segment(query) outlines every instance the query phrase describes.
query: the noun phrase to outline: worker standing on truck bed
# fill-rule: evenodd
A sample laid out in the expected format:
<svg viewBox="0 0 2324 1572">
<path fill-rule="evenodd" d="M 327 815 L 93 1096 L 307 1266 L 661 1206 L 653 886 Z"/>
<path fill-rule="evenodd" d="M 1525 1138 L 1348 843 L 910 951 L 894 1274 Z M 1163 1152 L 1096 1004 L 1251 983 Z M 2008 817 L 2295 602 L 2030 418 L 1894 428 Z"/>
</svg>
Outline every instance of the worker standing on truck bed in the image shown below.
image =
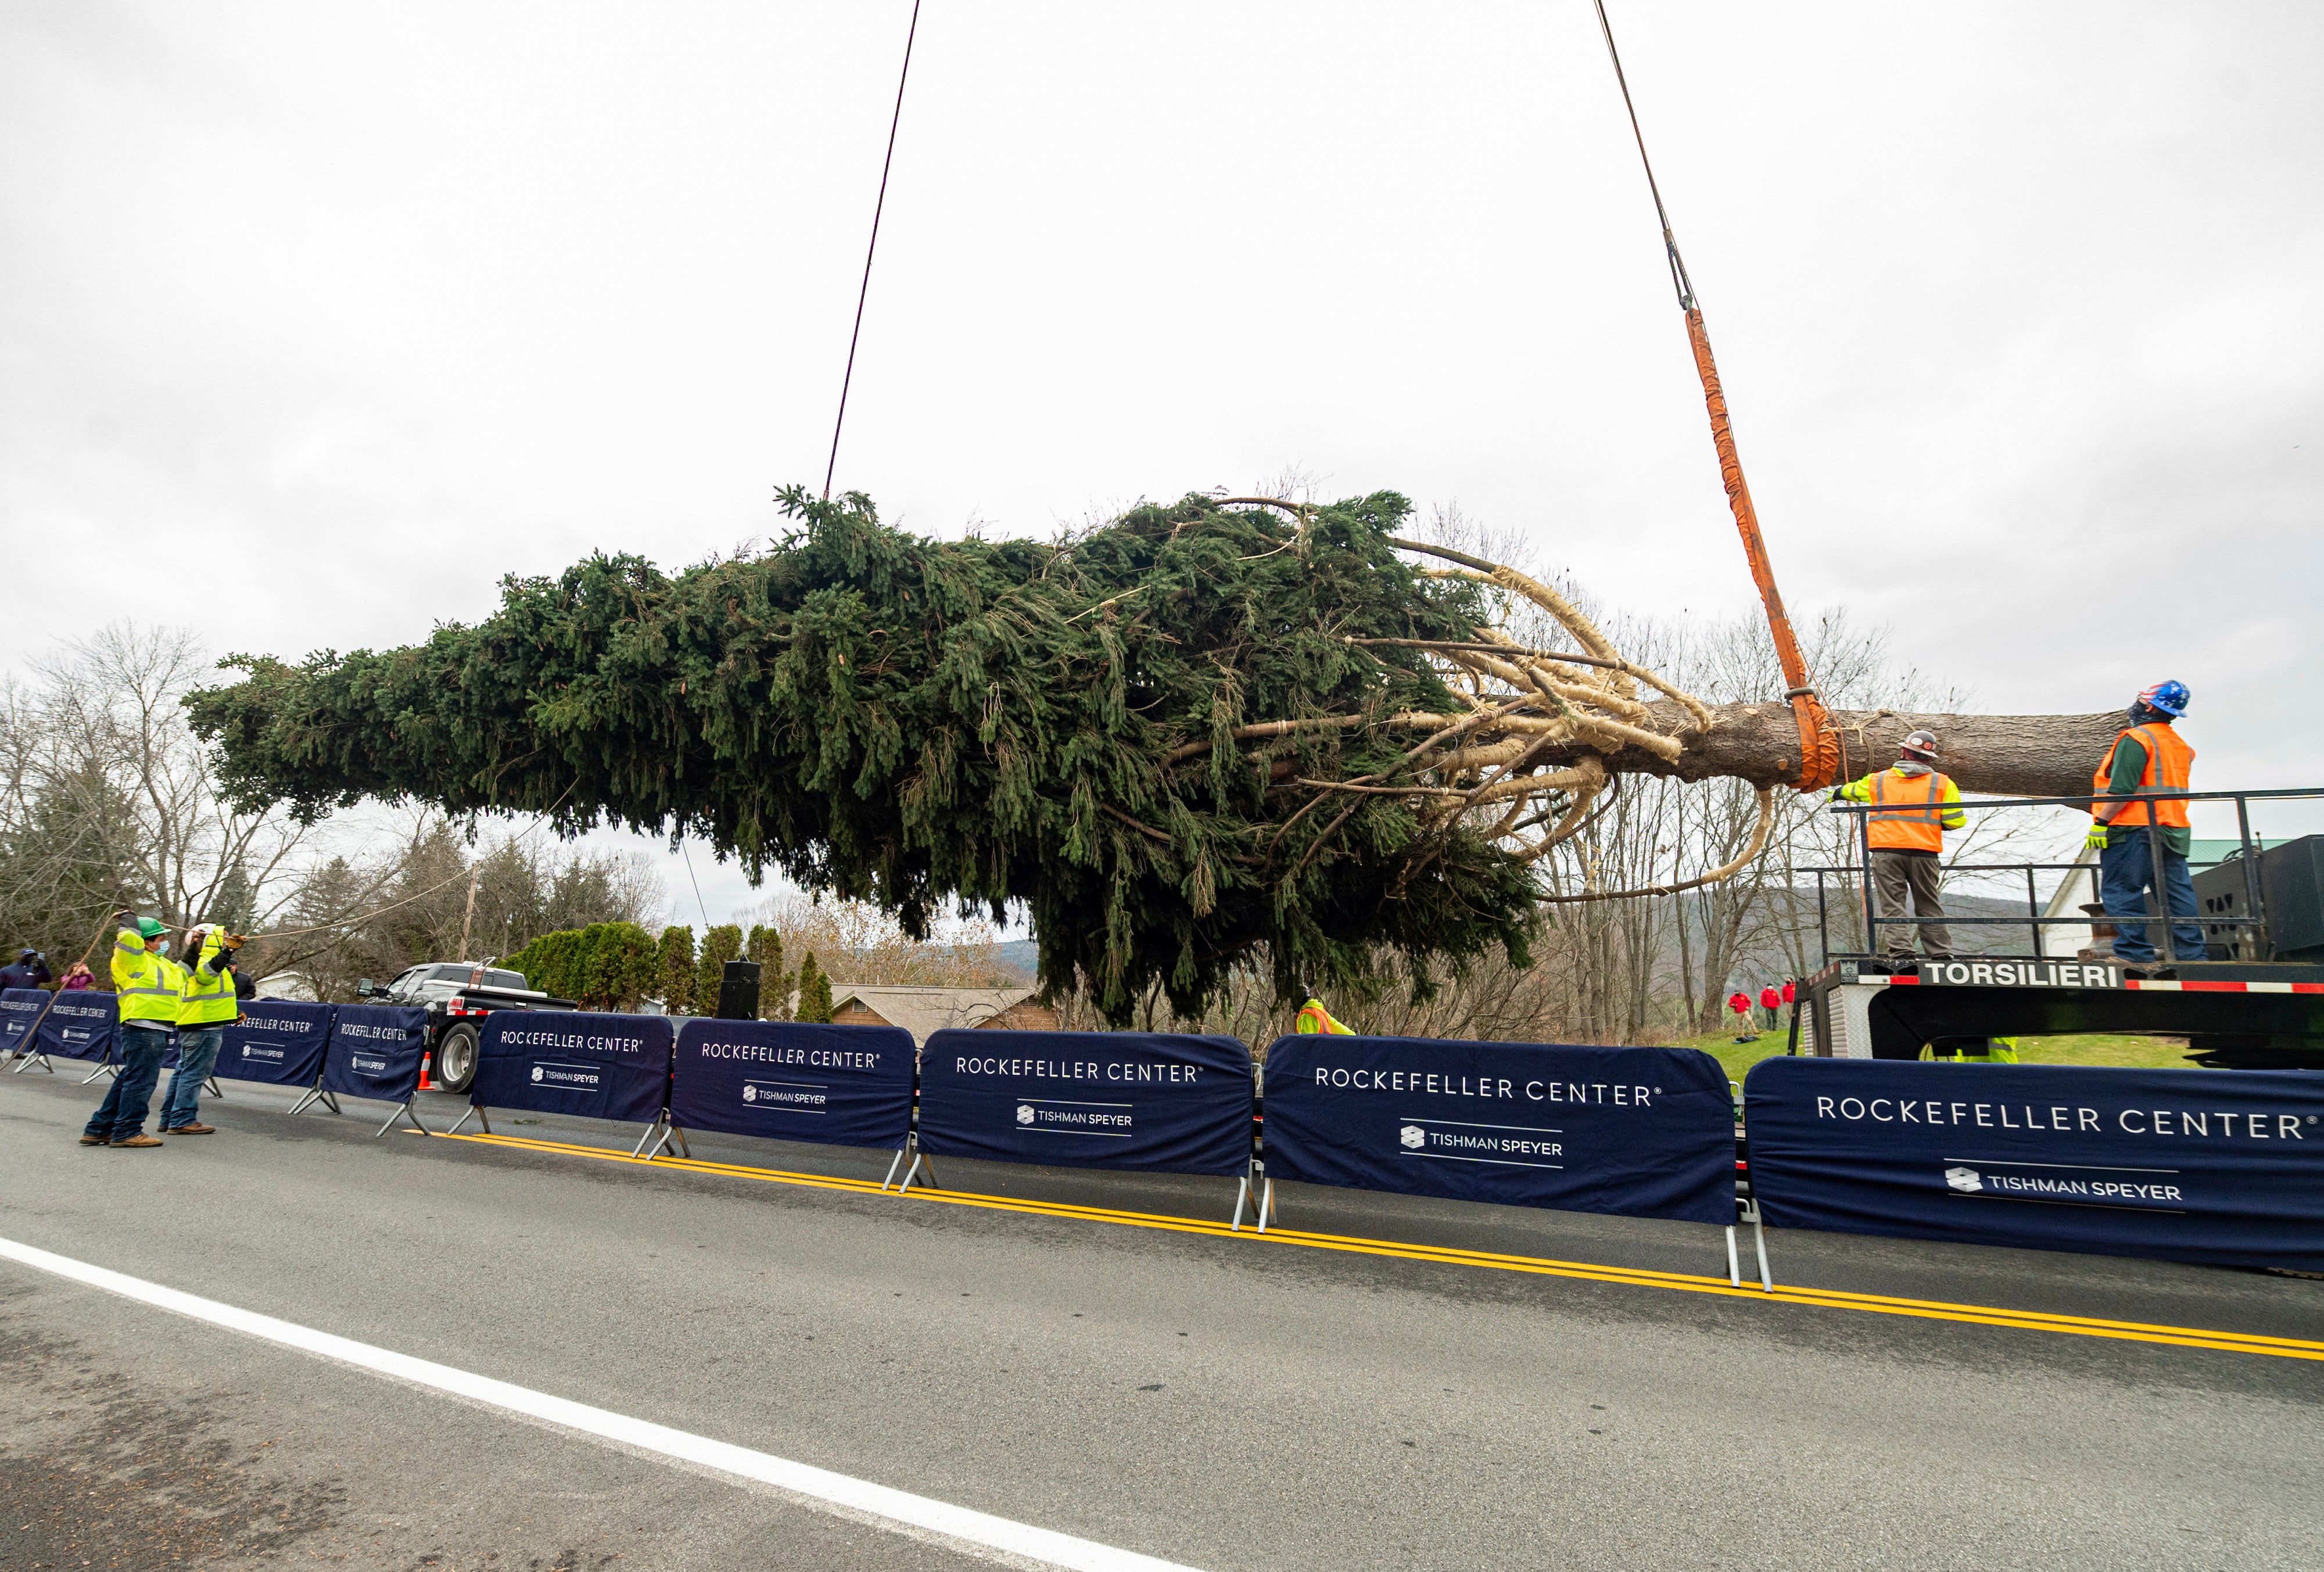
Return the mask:
<svg viewBox="0 0 2324 1572">
<path fill-rule="evenodd" d="M 2191 696 L 2184 684 L 2168 679 L 2140 693 L 2128 708 L 2127 722 L 2093 776 L 2093 793 L 2132 800 L 2095 802 L 2086 846 L 2100 851 L 2100 900 L 2116 932 L 2112 954 L 2134 969 L 2152 969 L 2158 961 L 2153 926 L 2145 922 L 2150 890 L 2156 897 L 2158 915 L 2191 919 L 2170 925 L 2175 960 L 2201 961 L 2207 956 L 2204 931 L 2193 919 L 2199 911 L 2188 864 L 2190 843 L 2190 804 L 2184 799 L 2137 801 L 2138 792 L 2189 791 L 2194 753 L 2172 723 L 2186 711 Z M 2163 889 L 2153 890 L 2159 864 Z M 2149 837 L 2160 841 L 2160 859 Z"/>
<path fill-rule="evenodd" d="M 1835 789 L 1833 799 L 1871 804 L 1866 833 L 1868 869 L 1877 917 L 1901 920 L 1882 923 L 1880 937 L 1868 936 L 1868 948 L 1886 951 L 1892 972 L 1906 975 L 1916 970 L 1913 956 L 1913 925 L 1905 921 L 1908 892 L 1924 954 L 1932 961 L 1950 956 L 1950 940 L 1939 895 L 1943 831 L 1962 829 L 1966 821 L 1956 783 L 1937 770 L 1938 739 L 1927 730 L 1915 730 L 1902 740 L 1895 765 Z"/>
</svg>

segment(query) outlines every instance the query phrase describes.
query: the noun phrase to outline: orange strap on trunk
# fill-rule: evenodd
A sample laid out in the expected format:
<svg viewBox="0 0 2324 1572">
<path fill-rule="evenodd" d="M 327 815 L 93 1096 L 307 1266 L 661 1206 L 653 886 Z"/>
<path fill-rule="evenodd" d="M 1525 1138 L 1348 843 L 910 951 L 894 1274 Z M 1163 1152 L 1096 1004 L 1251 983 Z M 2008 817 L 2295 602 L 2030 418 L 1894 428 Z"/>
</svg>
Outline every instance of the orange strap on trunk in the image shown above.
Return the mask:
<svg viewBox="0 0 2324 1572">
<path fill-rule="evenodd" d="M 1785 694 L 1798 726 L 1801 756 L 1794 785 L 1803 793 L 1825 788 L 1839 780 L 1842 764 L 1839 734 L 1820 698 L 1783 605 L 1735 446 L 1727 407 L 1704 324 L 1647 156 L 1603 0 L 1595 0 L 1597 14 L 1628 115 L 1661 225 L 1674 285 L 1687 322 L 1689 336 L 1703 389 L 1723 483 L 1764 607 L 1787 687 Z"/>
<path fill-rule="evenodd" d="M 1787 688 L 1786 695 L 1798 727 L 1802 755 L 1796 788 L 1806 793 L 1833 785 L 1840 773 L 1838 735 L 1814 686 L 1777 587 L 1735 444 L 1725 399 L 1699 306 L 1690 304 L 1686 311 L 1688 333 L 1703 390 L 1724 488 L 1763 603 Z"/>
</svg>

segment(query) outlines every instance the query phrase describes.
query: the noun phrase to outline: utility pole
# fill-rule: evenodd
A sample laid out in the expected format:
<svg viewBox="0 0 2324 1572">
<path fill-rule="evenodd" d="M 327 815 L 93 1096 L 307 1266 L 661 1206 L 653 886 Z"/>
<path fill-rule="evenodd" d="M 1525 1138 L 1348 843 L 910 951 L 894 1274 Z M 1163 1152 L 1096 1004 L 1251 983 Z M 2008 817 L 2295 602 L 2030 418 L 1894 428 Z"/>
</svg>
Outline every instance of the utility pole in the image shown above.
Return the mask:
<svg viewBox="0 0 2324 1572">
<path fill-rule="evenodd" d="M 481 862 L 472 866 L 471 877 L 464 918 L 462 937 L 458 953 L 459 960 L 468 960 L 469 942 L 481 871 Z"/>
</svg>

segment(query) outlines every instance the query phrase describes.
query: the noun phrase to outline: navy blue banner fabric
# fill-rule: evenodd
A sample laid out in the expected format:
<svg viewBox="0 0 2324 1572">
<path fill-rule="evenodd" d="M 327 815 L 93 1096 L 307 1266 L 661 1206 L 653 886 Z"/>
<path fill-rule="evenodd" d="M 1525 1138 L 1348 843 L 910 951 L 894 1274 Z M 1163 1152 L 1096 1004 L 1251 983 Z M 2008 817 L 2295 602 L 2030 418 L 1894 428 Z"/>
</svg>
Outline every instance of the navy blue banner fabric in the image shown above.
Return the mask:
<svg viewBox="0 0 2324 1572">
<path fill-rule="evenodd" d="M 116 995 L 90 989 L 60 993 L 36 1030 L 37 1051 L 49 1055 L 94 1061 L 105 1060 L 112 1053 L 118 1027 Z"/>
<path fill-rule="evenodd" d="M 8 988 L 0 991 L 0 1053 L 33 1051 L 29 1034 L 51 996 L 43 990 L 33 988 Z"/>
<path fill-rule="evenodd" d="M 417 1007 L 337 1006 L 329 1034 L 319 1086 L 332 1094 L 400 1103 L 409 1100 L 416 1092 L 421 1058 L 426 1047 L 428 1026 L 427 1010 Z"/>
<path fill-rule="evenodd" d="M 672 1121 L 680 1127 L 849 1146 L 901 1147 L 908 1132 L 914 1073 L 914 1043 L 908 1033 L 894 1027 L 765 1022 L 702 1018 L 687 1021 L 677 1036 L 669 1106 Z"/>
<path fill-rule="evenodd" d="M 313 1086 L 319 1072 L 331 1031 L 335 1006 L 265 1000 L 245 1002 L 243 1023 L 226 1026 L 213 1073 L 219 1077 L 303 1087 Z"/>
<path fill-rule="evenodd" d="M 669 1096 L 674 1035 L 669 1017 L 602 1013 L 504 1011 L 488 1016 L 482 1032 L 478 1068 L 471 1088 L 471 1102 L 478 1107 L 517 1108 L 636 1123 L 657 1123 Z"/>
<path fill-rule="evenodd" d="M 1269 1046 L 1266 1066 L 1264 1158 L 1269 1178 L 1485 1202 L 1726 1224 L 1736 1218 L 1732 1105 L 1725 1071 L 1710 1054 L 1685 1049 L 1601 1047 L 1318 1034 L 1285 1036 Z"/>
<path fill-rule="evenodd" d="M 2324 1267 L 2324 1077 L 2310 1072 L 2116 1069 L 1775 1058 L 1752 1067 L 1746 1084 L 1752 1183 L 1769 1224 L 1823 1230 L 2316 1272 Z"/>
<path fill-rule="evenodd" d="M 993 1030 L 943 1030 L 928 1038 L 921 1062 L 919 1145 L 928 1154 L 1036 1164 L 1231 1175 L 1244 1173 L 1250 1160 L 1253 1089 L 1250 1052 L 1232 1037 L 1142 1033 L 1046 1033 Z"/>
</svg>

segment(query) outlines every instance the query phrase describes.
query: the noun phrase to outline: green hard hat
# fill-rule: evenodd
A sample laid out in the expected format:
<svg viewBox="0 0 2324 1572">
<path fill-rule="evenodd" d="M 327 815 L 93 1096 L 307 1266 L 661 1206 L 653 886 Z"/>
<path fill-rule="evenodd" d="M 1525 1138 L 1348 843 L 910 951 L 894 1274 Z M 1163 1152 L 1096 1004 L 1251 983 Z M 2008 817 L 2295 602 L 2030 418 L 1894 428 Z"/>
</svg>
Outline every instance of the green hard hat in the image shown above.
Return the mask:
<svg viewBox="0 0 2324 1572">
<path fill-rule="evenodd" d="M 169 932 L 167 926 L 156 919 L 147 917 L 138 919 L 137 927 L 142 937 L 147 940 L 163 936 Z"/>
</svg>

